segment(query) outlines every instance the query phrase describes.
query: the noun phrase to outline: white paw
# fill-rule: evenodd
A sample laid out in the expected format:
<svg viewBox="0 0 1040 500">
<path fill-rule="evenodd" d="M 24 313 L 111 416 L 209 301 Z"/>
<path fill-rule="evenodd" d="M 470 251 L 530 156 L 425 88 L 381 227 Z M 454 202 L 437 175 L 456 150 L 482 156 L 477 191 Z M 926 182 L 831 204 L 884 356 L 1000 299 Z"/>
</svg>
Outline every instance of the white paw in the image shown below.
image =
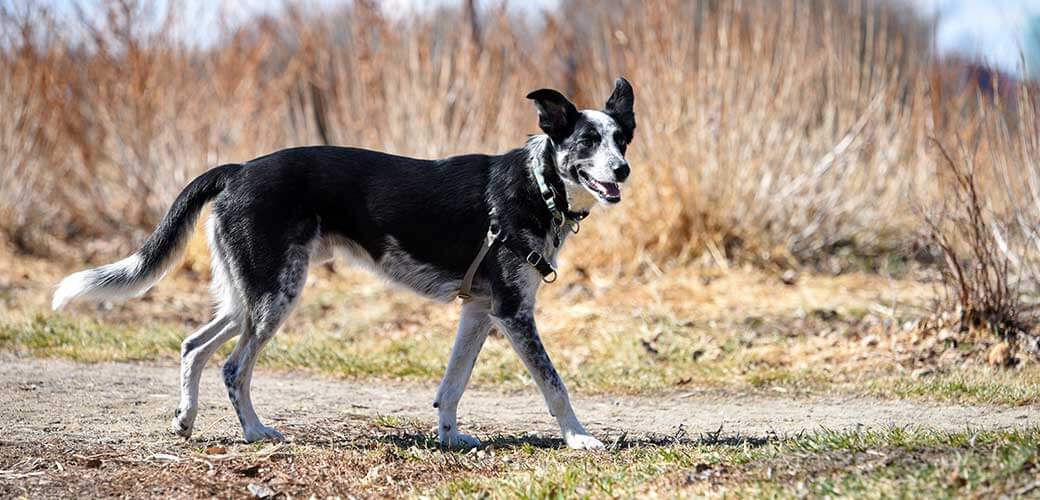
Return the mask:
<svg viewBox="0 0 1040 500">
<path fill-rule="evenodd" d="M 472 436 L 455 432 L 453 433 L 439 436 L 439 441 L 442 447 L 452 449 L 466 449 L 480 446 L 481 442 L 480 440 Z"/>
<path fill-rule="evenodd" d="M 171 423 L 171 431 L 175 434 L 185 438 L 190 438 L 193 430 L 194 417 L 195 417 L 194 413 L 186 410 L 177 409 Z"/>
<path fill-rule="evenodd" d="M 273 428 L 261 425 L 249 428 L 243 430 L 244 440 L 248 443 L 263 441 L 281 442 L 285 441 L 285 436 Z"/>
<path fill-rule="evenodd" d="M 565 436 L 565 440 L 568 447 L 572 449 L 583 450 L 595 450 L 604 449 L 605 447 L 603 443 L 589 434 L 569 434 Z"/>
</svg>

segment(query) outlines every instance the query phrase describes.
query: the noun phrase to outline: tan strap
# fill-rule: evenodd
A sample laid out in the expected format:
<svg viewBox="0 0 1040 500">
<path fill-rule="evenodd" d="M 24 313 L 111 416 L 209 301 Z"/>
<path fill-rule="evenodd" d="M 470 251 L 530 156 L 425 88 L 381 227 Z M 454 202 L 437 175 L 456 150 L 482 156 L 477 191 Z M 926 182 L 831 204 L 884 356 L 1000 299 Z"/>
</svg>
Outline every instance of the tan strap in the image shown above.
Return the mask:
<svg viewBox="0 0 1040 500">
<path fill-rule="evenodd" d="M 478 253 L 468 268 L 461 283 L 458 297 L 465 301 L 469 299 L 471 295 L 473 280 L 477 271 L 486 255 L 499 236 L 500 229 L 494 207 L 489 212 L 489 227 L 486 236 Z"/>
<path fill-rule="evenodd" d="M 475 274 L 494 241 L 494 237 L 490 230 L 477 255 L 470 265 L 464 276 L 458 293 L 458 297 L 465 301 L 471 297 L 472 284 Z"/>
</svg>

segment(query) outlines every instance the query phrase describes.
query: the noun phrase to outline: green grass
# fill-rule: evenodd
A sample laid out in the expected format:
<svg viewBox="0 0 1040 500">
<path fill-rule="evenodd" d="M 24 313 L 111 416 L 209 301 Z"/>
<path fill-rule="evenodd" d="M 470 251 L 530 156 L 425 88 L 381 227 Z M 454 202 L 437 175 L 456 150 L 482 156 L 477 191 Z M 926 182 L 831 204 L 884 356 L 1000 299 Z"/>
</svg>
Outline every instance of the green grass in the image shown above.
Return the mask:
<svg viewBox="0 0 1040 500">
<path fill-rule="evenodd" d="M 953 401 L 982 404 L 1025 405 L 1040 402 L 1040 373 L 1034 368 L 1019 371 L 982 367 L 972 367 L 963 369 L 944 371 L 915 378 L 906 376 L 892 376 L 880 377 L 869 384 L 865 392 L 882 397 L 895 397 L 911 399 L 929 399 L 943 401 Z"/>
<path fill-rule="evenodd" d="M 183 335 L 182 329 L 164 324 L 148 324 L 132 327 L 93 321 L 69 321 L 56 316 L 38 314 L 28 319 L 11 321 L 0 321 L 0 349 L 37 356 L 60 357 L 82 362 L 154 360 L 178 355 Z"/>
<path fill-rule="evenodd" d="M 572 498 L 641 497 L 652 493 L 664 497 L 717 496 L 733 498 L 785 498 L 814 496 L 873 498 L 906 497 L 994 496 L 1028 492 L 1036 483 L 1040 430 L 942 433 L 922 430 L 890 429 L 875 431 L 827 431 L 791 438 L 760 442 L 736 439 L 721 443 L 638 444 L 606 454 L 576 453 L 564 450 L 522 448 L 497 456 L 508 465 L 492 477 L 468 476 L 435 487 L 432 496 L 442 498 Z"/>
<path fill-rule="evenodd" d="M 658 394 L 689 390 L 774 391 L 813 393 L 832 392 L 981 404 L 1025 405 L 1040 402 L 1040 370 L 1034 367 L 1013 371 L 972 366 L 913 378 L 894 365 L 889 372 L 858 372 L 855 365 L 803 363 L 778 359 L 776 352 L 813 342 L 813 337 L 768 333 L 748 343 L 745 331 L 721 328 L 711 329 L 658 318 L 635 317 L 624 321 L 595 321 L 584 331 L 563 335 L 546 328 L 546 346 L 571 389 L 582 393 Z M 303 370 L 344 378 L 436 382 L 441 376 L 454 339 L 450 326 L 437 321 L 404 327 L 407 332 L 378 320 L 387 310 L 345 325 L 326 319 L 307 319 L 278 334 L 260 357 L 261 366 L 289 370 Z M 127 361 L 176 361 L 187 327 L 166 322 L 120 323 L 40 312 L 25 316 L 0 316 L 0 350 L 38 357 L 60 357 L 82 362 Z M 513 389 L 531 384 L 529 377 L 505 339 L 495 334 L 486 343 L 473 373 L 474 383 Z M 219 361 L 233 348 L 230 342 L 215 356 Z"/>
<path fill-rule="evenodd" d="M 856 432 L 825 432 L 779 445 L 775 457 L 758 464 L 745 480 L 722 489 L 729 496 L 771 498 L 815 496 L 869 498 L 947 498 L 957 496 L 996 497 L 1002 495 L 1013 496 L 1035 490 L 1040 446 L 1040 429 L 1031 429 L 1011 431 L 942 433 L 893 429 L 888 431 Z"/>
<path fill-rule="evenodd" d="M 439 498 L 553 498 L 634 496 L 646 482 L 678 469 L 695 466 L 701 456 L 700 451 L 692 447 L 677 446 L 658 448 L 635 448 L 609 454 L 596 455 L 554 450 L 531 450 L 519 452 L 524 456 L 509 460 L 513 463 L 498 475 L 491 477 L 470 476 L 444 485 L 437 489 L 432 496 Z"/>
</svg>

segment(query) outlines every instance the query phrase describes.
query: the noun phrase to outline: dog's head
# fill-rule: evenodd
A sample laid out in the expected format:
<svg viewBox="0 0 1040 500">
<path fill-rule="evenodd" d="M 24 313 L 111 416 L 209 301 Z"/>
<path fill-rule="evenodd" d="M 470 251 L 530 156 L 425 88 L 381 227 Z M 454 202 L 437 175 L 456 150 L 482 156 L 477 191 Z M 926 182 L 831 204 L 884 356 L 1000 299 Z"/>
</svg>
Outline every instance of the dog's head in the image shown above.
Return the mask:
<svg viewBox="0 0 1040 500">
<path fill-rule="evenodd" d="M 539 117 L 540 128 L 547 134 L 554 148 L 556 168 L 563 181 L 579 184 L 601 202 L 612 204 L 621 201 L 620 185 L 630 176 L 630 167 L 625 158 L 627 146 L 631 143 L 636 125 L 633 109 L 634 99 L 633 89 L 628 81 L 618 77 L 613 91 L 602 110 L 579 110 L 560 92 L 550 89 L 543 89 L 532 92 L 527 97 L 535 102 Z"/>
</svg>

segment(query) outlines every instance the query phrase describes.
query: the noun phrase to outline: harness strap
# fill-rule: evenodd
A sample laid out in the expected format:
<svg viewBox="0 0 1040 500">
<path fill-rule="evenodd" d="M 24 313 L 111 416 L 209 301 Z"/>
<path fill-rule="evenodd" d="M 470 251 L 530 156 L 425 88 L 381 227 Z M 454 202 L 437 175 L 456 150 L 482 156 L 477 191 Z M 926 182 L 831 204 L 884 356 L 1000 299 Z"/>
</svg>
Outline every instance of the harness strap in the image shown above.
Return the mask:
<svg viewBox="0 0 1040 500">
<path fill-rule="evenodd" d="M 526 262 L 537 270 L 542 275 L 542 280 L 546 283 L 553 283 L 557 278 L 557 271 L 541 254 L 535 251 L 528 251 L 520 244 L 514 240 L 508 239 L 501 239 L 503 245 L 515 255 Z"/>
<path fill-rule="evenodd" d="M 489 229 L 476 256 L 468 268 L 461 283 L 458 295 L 463 301 L 467 300 L 471 297 L 472 285 L 475 275 L 480 265 L 488 252 L 497 239 L 500 233 L 497 216 L 493 207 L 489 213 Z"/>
<path fill-rule="evenodd" d="M 461 283 L 458 297 L 465 301 L 471 299 L 472 286 L 475 275 L 485 257 L 495 243 L 500 242 L 510 251 L 519 258 L 525 261 L 540 273 L 545 283 L 551 283 L 557 280 L 557 270 L 541 254 L 535 251 L 527 251 L 522 244 L 501 234 L 499 222 L 493 207 L 489 213 L 489 229 L 476 256 L 468 268 Z"/>
</svg>

